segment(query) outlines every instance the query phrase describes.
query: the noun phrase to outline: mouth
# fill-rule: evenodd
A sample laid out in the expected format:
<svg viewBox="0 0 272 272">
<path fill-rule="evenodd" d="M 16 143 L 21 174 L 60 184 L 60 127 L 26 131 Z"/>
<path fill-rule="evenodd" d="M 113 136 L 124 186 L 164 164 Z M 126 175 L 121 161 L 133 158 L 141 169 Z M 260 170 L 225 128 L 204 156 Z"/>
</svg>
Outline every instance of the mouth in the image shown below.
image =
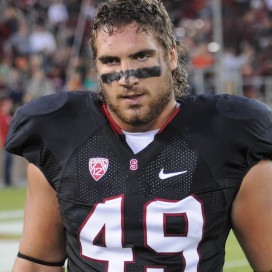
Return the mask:
<svg viewBox="0 0 272 272">
<path fill-rule="evenodd" d="M 121 99 L 126 103 L 129 105 L 137 105 L 141 103 L 143 99 L 144 95 L 145 94 L 126 94 L 128 95 L 121 96 Z"/>
</svg>

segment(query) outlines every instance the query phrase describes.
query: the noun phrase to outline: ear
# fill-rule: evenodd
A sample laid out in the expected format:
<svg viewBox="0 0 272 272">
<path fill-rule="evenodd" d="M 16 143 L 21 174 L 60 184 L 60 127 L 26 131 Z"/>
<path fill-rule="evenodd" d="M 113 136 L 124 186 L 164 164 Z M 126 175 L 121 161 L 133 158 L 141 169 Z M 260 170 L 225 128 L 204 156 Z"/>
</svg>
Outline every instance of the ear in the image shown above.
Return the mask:
<svg viewBox="0 0 272 272">
<path fill-rule="evenodd" d="M 173 71 L 177 68 L 178 57 L 176 47 L 174 47 L 170 52 L 170 70 Z"/>
</svg>

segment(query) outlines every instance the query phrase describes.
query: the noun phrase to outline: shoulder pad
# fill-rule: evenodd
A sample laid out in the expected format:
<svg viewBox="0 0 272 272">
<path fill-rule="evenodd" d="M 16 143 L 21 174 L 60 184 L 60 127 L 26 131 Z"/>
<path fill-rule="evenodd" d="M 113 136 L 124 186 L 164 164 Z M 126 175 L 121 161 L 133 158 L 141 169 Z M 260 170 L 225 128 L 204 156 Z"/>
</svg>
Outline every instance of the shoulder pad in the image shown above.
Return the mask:
<svg viewBox="0 0 272 272">
<path fill-rule="evenodd" d="M 66 103 L 70 93 L 64 92 L 61 93 L 53 94 L 41 97 L 40 97 L 29 102 L 20 107 L 17 112 L 21 114 L 31 116 L 44 115 L 58 110 L 63 107 L 64 104 Z"/>
<path fill-rule="evenodd" d="M 88 92 L 64 92 L 60 93 L 41 97 L 30 102 L 19 108 L 16 113 L 11 122 L 5 145 L 6 149 L 12 153 L 26 157 L 29 161 L 37 165 L 39 164 L 41 149 L 44 147 L 51 151 L 59 162 L 63 164 L 70 153 L 92 133 L 101 127 L 105 121 L 97 103 L 95 96 Z"/>
<path fill-rule="evenodd" d="M 220 112 L 224 117 L 232 119 L 243 120 L 248 120 L 259 119 L 264 116 L 262 115 L 267 115 L 271 116 L 271 109 L 266 105 L 254 99 L 237 96 L 225 95 L 218 96 L 219 99 L 217 101 L 216 105 L 218 112 Z"/>
<path fill-rule="evenodd" d="M 272 159 L 272 112 L 270 108 L 264 104 L 254 99 L 228 95 L 198 95 L 185 97 L 180 99 L 181 109 L 178 121 L 178 125 L 181 132 L 191 144 L 197 148 L 205 159 L 213 173 L 217 173 L 226 163 L 230 163 L 234 166 L 236 162 L 243 162 L 243 167 L 251 166 L 263 159 Z"/>
</svg>

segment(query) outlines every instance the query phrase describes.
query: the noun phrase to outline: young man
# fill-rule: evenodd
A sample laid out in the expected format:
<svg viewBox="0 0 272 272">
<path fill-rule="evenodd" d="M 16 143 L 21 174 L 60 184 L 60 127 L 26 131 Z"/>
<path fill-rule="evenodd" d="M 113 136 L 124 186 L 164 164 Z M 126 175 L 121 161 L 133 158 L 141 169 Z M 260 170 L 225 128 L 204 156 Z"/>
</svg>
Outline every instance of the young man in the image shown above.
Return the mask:
<svg viewBox="0 0 272 272">
<path fill-rule="evenodd" d="M 62 271 L 63 260 L 68 257 L 68 271 L 133 272 L 163 272 L 182 271 L 221 272 L 224 264 L 225 244 L 229 231 L 233 228 L 253 269 L 264 272 L 272 271 L 272 166 L 270 160 L 272 156 L 272 124 L 271 111 L 264 105 L 253 100 L 225 95 L 219 96 L 181 96 L 180 91 L 187 89 L 186 73 L 183 67 L 184 56 L 174 37 L 170 20 L 160 0 L 108 0 L 101 5 L 93 22 L 91 40 L 101 88 L 97 95 L 83 92 L 63 93 L 38 99 L 20 108 L 13 119 L 6 144 L 7 150 L 26 157 L 30 162 L 28 171 L 29 185 L 25 209 L 24 229 L 18 256 L 13 271 L 36 271 L 52 272 Z"/>
</svg>

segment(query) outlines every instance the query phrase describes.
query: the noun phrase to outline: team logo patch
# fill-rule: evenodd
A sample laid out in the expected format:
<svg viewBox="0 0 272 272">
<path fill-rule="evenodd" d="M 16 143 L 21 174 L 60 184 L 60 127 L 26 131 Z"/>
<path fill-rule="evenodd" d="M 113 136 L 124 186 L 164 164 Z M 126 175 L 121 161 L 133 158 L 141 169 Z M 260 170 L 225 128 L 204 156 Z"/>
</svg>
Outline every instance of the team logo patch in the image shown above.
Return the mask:
<svg viewBox="0 0 272 272">
<path fill-rule="evenodd" d="M 135 171 L 138 169 L 138 163 L 137 159 L 133 159 L 131 160 L 130 161 L 130 170 Z"/>
<path fill-rule="evenodd" d="M 104 176 L 104 175 L 107 171 L 109 163 L 109 160 L 105 158 L 90 158 L 89 161 L 89 170 L 93 178 L 97 181 Z"/>
</svg>

